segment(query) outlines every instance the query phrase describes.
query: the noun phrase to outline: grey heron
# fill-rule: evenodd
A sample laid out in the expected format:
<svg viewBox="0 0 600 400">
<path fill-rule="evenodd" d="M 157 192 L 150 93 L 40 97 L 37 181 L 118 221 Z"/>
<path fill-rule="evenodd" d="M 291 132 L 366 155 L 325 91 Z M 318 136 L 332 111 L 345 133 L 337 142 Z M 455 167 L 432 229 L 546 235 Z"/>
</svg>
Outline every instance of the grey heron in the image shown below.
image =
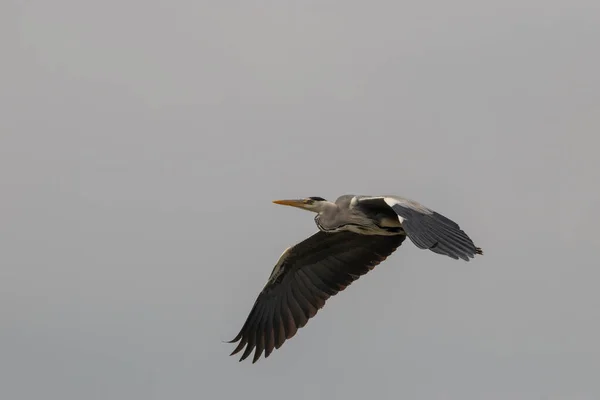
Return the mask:
<svg viewBox="0 0 600 400">
<path fill-rule="evenodd" d="M 324 306 L 326 301 L 390 256 L 408 237 L 417 247 L 456 259 L 462 259 L 466 261 L 483 252 L 455 222 L 436 212 L 414 201 L 396 196 L 372 196 L 342 195 L 333 203 L 318 196 L 295 200 L 274 200 L 276 204 L 291 206 L 316 213 L 314 220 L 319 230 L 307 239 L 285 250 L 275 265 L 264 287 L 258 296 L 245 322 L 236 337 L 227 343 L 239 343 L 230 355 L 236 354 L 246 347 L 239 361 L 244 360 L 255 350 L 252 362 L 257 362 L 264 350 L 265 358 L 275 349 L 280 348 L 285 341 L 291 338 Z"/>
</svg>

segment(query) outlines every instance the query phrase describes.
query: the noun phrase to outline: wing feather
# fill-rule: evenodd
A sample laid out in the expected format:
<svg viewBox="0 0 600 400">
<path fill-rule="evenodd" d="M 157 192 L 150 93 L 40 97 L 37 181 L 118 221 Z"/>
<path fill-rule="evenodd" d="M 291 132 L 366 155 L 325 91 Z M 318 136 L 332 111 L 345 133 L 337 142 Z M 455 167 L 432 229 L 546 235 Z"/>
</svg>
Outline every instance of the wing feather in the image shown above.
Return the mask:
<svg viewBox="0 0 600 400">
<path fill-rule="evenodd" d="M 273 317 L 274 335 L 275 349 L 278 349 L 286 339 L 286 335 L 284 326 L 284 322 L 281 313 L 281 303 L 273 303 Z"/>
<path fill-rule="evenodd" d="M 483 254 L 482 249 L 476 246 L 470 238 L 460 227 L 457 223 L 415 201 L 397 196 L 384 196 L 376 197 L 358 196 L 358 204 L 370 208 L 388 208 L 395 212 L 402 227 L 406 234 L 417 247 L 423 249 L 428 249 L 436 253 L 448 256 L 455 259 L 462 259 L 467 261 L 477 254 Z"/>
<path fill-rule="evenodd" d="M 263 319 L 264 335 L 264 343 L 265 359 L 271 353 L 275 345 L 274 317 L 274 304 L 269 304 L 267 307 L 267 313 Z"/>
<path fill-rule="evenodd" d="M 256 362 L 263 352 L 267 358 L 274 349 L 280 348 L 286 340 L 290 339 L 316 315 L 330 297 L 345 289 L 354 281 L 374 268 L 400 246 L 404 239 L 404 235 L 388 236 L 362 235 L 350 232 L 327 233 L 319 231 L 310 237 L 285 251 L 276 264 L 265 286 L 257 298 L 241 330 L 231 343 L 239 342 L 232 355 L 236 354 L 244 349 L 240 361 L 244 360 L 255 350 L 252 362 Z"/>
</svg>

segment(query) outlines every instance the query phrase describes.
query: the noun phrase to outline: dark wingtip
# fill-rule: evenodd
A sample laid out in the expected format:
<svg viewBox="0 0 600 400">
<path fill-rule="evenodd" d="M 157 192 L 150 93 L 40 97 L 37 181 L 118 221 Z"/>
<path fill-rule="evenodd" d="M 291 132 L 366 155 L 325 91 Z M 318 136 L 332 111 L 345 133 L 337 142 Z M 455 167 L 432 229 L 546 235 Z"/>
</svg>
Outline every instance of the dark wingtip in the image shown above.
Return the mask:
<svg viewBox="0 0 600 400">
<path fill-rule="evenodd" d="M 228 343 L 234 343 L 240 341 L 240 339 L 242 339 L 243 334 L 243 330 L 244 329 L 240 330 L 238 334 L 232 340 L 225 342 Z"/>
<path fill-rule="evenodd" d="M 476 254 L 483 255 L 483 251 L 482 248 L 478 247 L 476 247 Z"/>
<path fill-rule="evenodd" d="M 241 351 L 241 349 L 237 349 L 237 348 L 233 350 L 230 354 L 230 356 L 233 356 Z"/>
<path fill-rule="evenodd" d="M 242 340 L 230 354 L 230 356 L 232 356 L 240 352 L 244 347 L 247 343 L 245 340 Z M 238 340 L 234 340 L 233 342 L 229 342 L 229 343 L 233 343 Z"/>
</svg>

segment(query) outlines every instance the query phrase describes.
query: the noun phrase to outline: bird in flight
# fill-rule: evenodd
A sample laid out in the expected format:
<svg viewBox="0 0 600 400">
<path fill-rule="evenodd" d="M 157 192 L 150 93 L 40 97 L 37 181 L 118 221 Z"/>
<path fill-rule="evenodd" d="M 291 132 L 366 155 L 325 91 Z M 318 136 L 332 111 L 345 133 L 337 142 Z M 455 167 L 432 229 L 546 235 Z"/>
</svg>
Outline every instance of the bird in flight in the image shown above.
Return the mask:
<svg viewBox="0 0 600 400">
<path fill-rule="evenodd" d="M 403 242 L 407 236 L 419 249 L 427 249 L 439 254 L 466 261 L 483 252 L 456 223 L 442 215 L 414 201 L 396 196 L 370 196 L 342 195 L 334 203 L 317 196 L 294 200 L 275 200 L 275 204 L 291 206 L 316 213 L 314 219 L 319 231 L 301 242 L 285 250 L 275 265 L 266 284 L 258 296 L 244 324 L 236 337 L 227 343 L 239 343 L 230 355 L 235 355 L 245 348 L 239 361 L 246 359 L 254 349 L 253 364 L 264 354 L 266 359 L 274 349 L 279 349 L 286 340 L 291 338 L 324 306 L 326 301 L 390 256 Z"/>
</svg>

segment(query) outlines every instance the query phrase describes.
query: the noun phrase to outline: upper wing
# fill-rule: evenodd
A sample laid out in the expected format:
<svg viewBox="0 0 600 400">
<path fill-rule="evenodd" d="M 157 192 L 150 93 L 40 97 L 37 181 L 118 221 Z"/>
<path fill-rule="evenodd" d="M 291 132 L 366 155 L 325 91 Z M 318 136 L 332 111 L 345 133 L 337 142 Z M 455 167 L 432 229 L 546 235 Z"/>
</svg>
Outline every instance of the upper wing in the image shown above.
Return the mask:
<svg viewBox="0 0 600 400">
<path fill-rule="evenodd" d="M 434 252 L 456 259 L 460 258 L 467 261 L 477 254 L 483 254 L 482 249 L 476 246 L 466 233 L 460 229 L 458 224 L 444 216 L 414 201 L 395 196 L 383 196 L 381 197 L 359 197 L 359 204 L 380 207 L 390 207 L 398 216 L 399 221 L 407 235 L 416 246 L 422 249 L 428 249 Z"/>
<path fill-rule="evenodd" d="M 253 363 L 259 359 L 264 350 L 266 358 L 276 348 L 295 335 L 298 329 L 302 327 L 324 306 L 327 299 L 345 288 L 385 259 L 405 240 L 403 235 L 385 236 L 362 235 L 350 232 L 327 233 L 319 231 L 302 242 L 285 250 L 275 266 L 268 281 L 256 300 L 243 326 L 238 334 L 230 343 L 241 341 L 231 355 L 237 353 L 247 346 L 239 361 L 245 360 L 256 347 Z"/>
</svg>

